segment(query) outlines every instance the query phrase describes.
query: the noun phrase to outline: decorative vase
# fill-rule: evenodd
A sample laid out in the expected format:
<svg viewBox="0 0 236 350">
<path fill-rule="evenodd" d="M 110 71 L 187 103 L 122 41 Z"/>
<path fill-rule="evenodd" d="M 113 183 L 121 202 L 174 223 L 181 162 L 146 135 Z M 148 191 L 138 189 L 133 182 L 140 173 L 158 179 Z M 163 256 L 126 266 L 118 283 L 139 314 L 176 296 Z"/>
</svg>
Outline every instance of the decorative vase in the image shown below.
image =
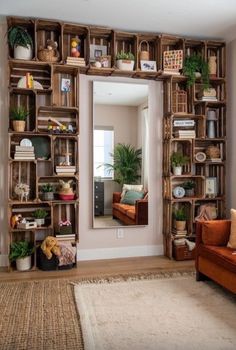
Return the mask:
<svg viewBox="0 0 236 350">
<path fill-rule="evenodd" d="M 17 132 L 24 132 L 25 130 L 25 128 L 26 122 L 21 120 L 13 120 L 13 130 Z"/>
<path fill-rule="evenodd" d="M 31 269 L 31 256 L 27 256 L 23 258 L 16 259 L 16 266 L 18 271 L 26 271 Z"/>
<path fill-rule="evenodd" d="M 132 71 L 134 68 L 134 61 L 132 60 L 118 60 L 116 61 L 117 67 L 119 70 L 123 70 Z"/>
<path fill-rule="evenodd" d="M 210 56 L 208 60 L 209 72 L 210 77 L 216 77 L 217 70 L 216 57 L 217 56 Z"/>
<path fill-rule="evenodd" d="M 177 221 L 177 219 L 175 223 L 176 229 L 177 231 L 181 231 L 185 230 L 186 225 L 186 221 Z"/>
<path fill-rule="evenodd" d="M 22 46 L 17 45 L 17 46 L 14 47 L 14 57 L 15 59 L 30 60 L 32 59 L 32 49 L 30 45 L 29 44 L 27 48 Z"/>
<path fill-rule="evenodd" d="M 179 176 L 177 175 L 182 175 L 182 166 L 176 166 L 178 167 L 173 167 L 173 174 Z"/>
</svg>

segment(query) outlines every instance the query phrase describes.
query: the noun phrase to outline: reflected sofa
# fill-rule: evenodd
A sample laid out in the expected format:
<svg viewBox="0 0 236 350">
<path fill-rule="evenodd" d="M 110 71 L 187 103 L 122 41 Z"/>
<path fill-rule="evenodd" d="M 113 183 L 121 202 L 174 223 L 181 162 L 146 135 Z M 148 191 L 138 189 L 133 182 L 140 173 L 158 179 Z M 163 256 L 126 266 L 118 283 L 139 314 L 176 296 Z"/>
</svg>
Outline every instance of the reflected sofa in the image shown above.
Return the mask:
<svg viewBox="0 0 236 350">
<path fill-rule="evenodd" d="M 196 277 L 197 281 L 203 280 L 207 277 L 213 280 L 234 293 L 236 293 L 236 256 L 234 253 L 236 249 L 226 247 L 229 240 L 231 224 L 231 220 L 215 220 L 213 221 L 198 222 L 196 226 L 196 258 L 195 262 L 196 270 Z"/>
<path fill-rule="evenodd" d="M 120 203 L 121 197 L 121 192 L 114 192 L 113 195 L 112 212 L 113 218 L 118 219 L 125 225 L 147 225 L 148 223 L 148 200 L 146 199 L 142 199 L 136 200 L 135 205 L 131 205 Z"/>
</svg>

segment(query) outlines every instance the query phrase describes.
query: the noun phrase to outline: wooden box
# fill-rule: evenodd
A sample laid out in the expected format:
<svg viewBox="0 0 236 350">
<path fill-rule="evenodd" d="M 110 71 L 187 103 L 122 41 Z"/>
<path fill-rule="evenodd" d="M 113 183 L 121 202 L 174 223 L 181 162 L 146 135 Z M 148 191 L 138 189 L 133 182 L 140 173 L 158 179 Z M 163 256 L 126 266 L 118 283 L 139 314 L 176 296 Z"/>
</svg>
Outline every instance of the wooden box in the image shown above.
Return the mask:
<svg viewBox="0 0 236 350">
<path fill-rule="evenodd" d="M 179 261 L 186 260 L 190 260 L 195 259 L 195 249 L 194 249 L 191 251 L 189 250 L 187 245 L 179 246 L 177 246 L 173 244 L 173 256 L 175 260 Z"/>
</svg>

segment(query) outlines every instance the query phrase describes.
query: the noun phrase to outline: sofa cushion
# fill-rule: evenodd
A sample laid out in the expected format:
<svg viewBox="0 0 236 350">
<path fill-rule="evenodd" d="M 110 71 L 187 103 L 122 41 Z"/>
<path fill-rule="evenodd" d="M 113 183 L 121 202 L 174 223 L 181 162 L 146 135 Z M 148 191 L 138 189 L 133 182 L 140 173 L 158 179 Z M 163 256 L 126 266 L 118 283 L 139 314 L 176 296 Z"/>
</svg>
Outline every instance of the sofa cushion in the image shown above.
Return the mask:
<svg viewBox="0 0 236 350">
<path fill-rule="evenodd" d="M 135 211 L 135 207 L 134 207 L 131 209 L 127 210 L 126 215 L 130 218 L 134 220 L 135 220 L 136 212 Z"/>
<path fill-rule="evenodd" d="M 228 247 L 236 249 L 236 211 L 235 209 L 231 209 L 231 227 L 229 240 L 228 245 Z"/>
<path fill-rule="evenodd" d="M 214 220 L 210 221 L 206 221 L 202 223 L 202 239 L 203 243 L 207 245 L 218 246 L 226 246 L 228 241 L 230 229 L 230 225 L 231 225 L 230 221 L 220 220 Z"/>
<path fill-rule="evenodd" d="M 122 189 L 121 198 L 122 199 L 127 191 L 130 191 L 143 192 L 143 185 L 138 185 L 128 184 L 124 184 Z"/>
<path fill-rule="evenodd" d="M 120 211 L 121 213 L 126 214 L 127 210 L 129 210 L 135 207 L 127 204 L 117 203 L 113 203 L 113 208 Z"/>
<path fill-rule="evenodd" d="M 127 190 L 123 198 L 121 199 L 121 203 L 125 204 L 134 205 L 136 201 L 137 200 L 142 199 L 144 197 L 144 193 L 142 192 L 135 191 L 131 190 Z"/>
<path fill-rule="evenodd" d="M 222 247 L 206 245 L 200 244 L 199 248 L 198 249 L 198 255 L 199 255 L 208 259 L 217 264 L 235 273 L 236 273 L 236 255 L 232 254 L 234 251 L 233 249 L 226 247 Z"/>
</svg>

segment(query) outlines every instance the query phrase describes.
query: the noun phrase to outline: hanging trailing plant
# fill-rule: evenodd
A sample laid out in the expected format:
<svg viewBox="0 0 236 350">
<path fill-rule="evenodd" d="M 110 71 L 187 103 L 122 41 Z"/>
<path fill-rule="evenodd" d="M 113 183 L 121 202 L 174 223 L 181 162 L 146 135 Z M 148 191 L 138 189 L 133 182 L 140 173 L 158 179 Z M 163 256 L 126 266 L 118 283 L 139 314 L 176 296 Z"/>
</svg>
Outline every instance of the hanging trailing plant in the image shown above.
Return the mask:
<svg viewBox="0 0 236 350">
<path fill-rule="evenodd" d="M 209 67 L 207 62 L 203 59 L 201 55 L 197 54 L 195 54 L 191 56 L 187 56 L 184 61 L 183 68 L 183 72 L 186 77 L 187 75 L 187 85 L 188 87 L 193 86 L 196 80 L 196 74 L 197 72 L 201 74 L 201 79 L 203 84 L 203 88 L 205 89 L 209 89 Z"/>
</svg>

